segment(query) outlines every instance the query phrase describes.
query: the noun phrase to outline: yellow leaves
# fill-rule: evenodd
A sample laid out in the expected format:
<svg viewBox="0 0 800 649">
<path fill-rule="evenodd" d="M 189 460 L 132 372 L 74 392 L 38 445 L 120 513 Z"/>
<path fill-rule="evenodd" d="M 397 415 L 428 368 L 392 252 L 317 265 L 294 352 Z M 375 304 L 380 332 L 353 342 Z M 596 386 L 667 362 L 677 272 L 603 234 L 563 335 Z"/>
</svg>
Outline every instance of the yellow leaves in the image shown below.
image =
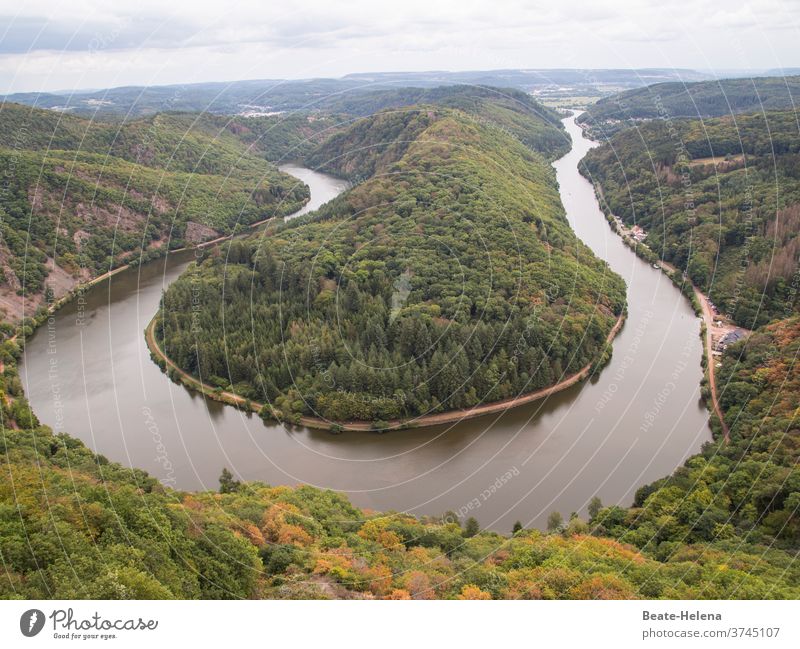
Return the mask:
<svg viewBox="0 0 800 649">
<path fill-rule="evenodd" d="M 527 568 L 509 571 L 507 578 L 507 586 L 502 595 L 504 599 L 515 599 L 536 600 L 543 599 L 543 592 L 536 580 L 536 569 Z"/>
<path fill-rule="evenodd" d="M 477 585 L 469 584 L 463 587 L 460 594 L 456 598 L 460 600 L 491 600 L 492 598 L 489 592 L 481 590 Z"/>
<path fill-rule="evenodd" d="M 591 536 L 575 537 L 580 543 L 582 548 L 586 548 L 597 553 L 610 558 L 633 562 L 639 564 L 644 563 L 645 559 L 635 547 L 623 544 L 613 539 Z"/>
<path fill-rule="evenodd" d="M 357 534 L 363 539 L 374 542 L 389 550 L 402 550 L 404 547 L 399 536 L 394 532 L 386 528 L 390 521 L 386 518 L 377 518 L 366 521 Z"/>
<path fill-rule="evenodd" d="M 412 599 L 410 594 L 407 590 L 403 589 L 393 589 L 391 593 L 383 599 L 390 600 L 410 600 Z"/>
<path fill-rule="evenodd" d="M 186 494 L 182 501 L 183 506 L 187 509 L 194 511 L 199 511 L 203 509 L 203 504 L 199 501 L 191 494 Z"/>
</svg>

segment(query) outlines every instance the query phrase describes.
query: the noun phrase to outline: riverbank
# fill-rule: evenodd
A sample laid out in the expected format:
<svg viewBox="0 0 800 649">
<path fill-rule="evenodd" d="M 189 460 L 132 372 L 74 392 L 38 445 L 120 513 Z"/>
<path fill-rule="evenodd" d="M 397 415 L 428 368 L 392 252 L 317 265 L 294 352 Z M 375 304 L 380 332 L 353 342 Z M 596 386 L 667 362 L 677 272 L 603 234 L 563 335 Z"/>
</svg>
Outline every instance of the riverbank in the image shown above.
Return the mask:
<svg viewBox="0 0 800 649">
<path fill-rule="evenodd" d="M 637 256 L 661 270 L 688 299 L 698 317 L 703 320 L 700 334 L 703 341 L 703 365 L 705 372 L 705 378 L 708 388 L 709 410 L 717 419 L 723 439 L 726 444 L 730 442 L 730 430 L 726 423 L 719 403 L 718 390 L 716 379 L 714 353 L 714 332 L 718 330 L 718 338 L 732 327 L 722 324 L 712 309 L 709 298 L 684 274 L 671 264 L 661 259 L 641 238 L 637 238 L 633 229 L 625 226 L 621 219 L 610 211 L 604 197 L 603 189 L 600 185 L 587 178 L 593 185 L 598 202 L 610 227 Z M 685 287 L 689 288 L 689 294 L 685 292 Z"/>
<path fill-rule="evenodd" d="M 607 504 L 629 505 L 638 487 L 669 474 L 709 440 L 708 411 L 699 399 L 701 344 L 698 319 L 675 288 L 636 256 L 607 228 L 590 184 L 578 174 L 577 163 L 584 153 L 584 141 L 568 122 L 576 149 L 555 164 L 564 207 L 575 233 L 628 282 L 626 319 L 613 340 L 613 354 L 601 372 L 590 370 L 588 378 L 547 397 L 494 414 L 447 425 L 410 429 L 382 435 L 354 431 L 340 434 L 262 419 L 241 402 L 232 408 L 166 377 L 152 357 L 143 334 L 158 309 L 163 290 L 179 278 L 194 256 L 191 251 L 150 262 L 92 288 L 56 313 L 26 341 L 18 371 L 31 407 L 43 424 L 81 439 L 95 452 L 148 472 L 165 484 L 188 492 L 216 487 L 222 466 L 232 470 L 237 479 L 279 485 L 307 484 L 348 494 L 356 505 L 377 511 L 408 511 L 429 515 L 461 510 L 500 476 L 517 467 L 513 480 L 470 513 L 486 528 L 506 532 L 519 519 L 543 530 L 550 512 L 585 512 L 589 499 L 596 494 Z M 340 181 L 315 173 L 309 183 L 313 203 L 335 193 Z M 681 378 L 666 395 L 665 389 L 677 371 Z"/>
<path fill-rule="evenodd" d="M 305 416 L 297 418 L 284 418 L 281 414 L 269 405 L 251 401 L 234 393 L 210 387 L 197 378 L 181 369 L 164 353 L 155 336 L 155 328 L 158 318 L 158 313 L 150 322 L 144 333 L 147 346 L 155 362 L 189 389 L 193 389 L 214 400 L 242 409 L 258 413 L 263 416 L 316 429 L 334 432 L 351 431 L 384 431 L 427 427 L 445 424 L 454 424 L 486 415 L 502 413 L 514 408 L 540 400 L 564 390 L 588 378 L 597 361 L 588 364 L 576 373 L 551 386 L 513 398 L 481 405 L 468 409 L 448 411 L 405 420 L 392 420 L 382 423 L 381 428 L 376 428 L 375 423 L 362 421 L 332 422 L 321 418 Z M 605 351 L 612 343 L 625 321 L 624 311 L 618 318 L 607 337 Z"/>
</svg>

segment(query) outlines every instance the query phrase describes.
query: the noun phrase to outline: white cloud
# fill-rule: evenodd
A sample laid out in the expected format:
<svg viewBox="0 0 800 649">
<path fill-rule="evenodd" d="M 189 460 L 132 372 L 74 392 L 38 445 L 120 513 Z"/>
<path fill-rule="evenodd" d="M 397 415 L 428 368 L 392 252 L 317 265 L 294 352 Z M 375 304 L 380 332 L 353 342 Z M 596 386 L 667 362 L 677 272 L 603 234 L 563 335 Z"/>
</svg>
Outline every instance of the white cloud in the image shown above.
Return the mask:
<svg viewBox="0 0 800 649">
<path fill-rule="evenodd" d="M 751 57 L 743 62 L 753 67 L 800 66 L 796 44 L 800 22 L 796 2 L 773 0 L 755 5 L 744 0 L 680 0 L 668 3 L 652 0 L 600 0 L 586 7 L 533 0 L 408 0 L 401 2 L 350 1 L 335 4 L 318 0 L 203 2 L 148 0 L 77 0 L 53 3 L 49 0 L 27 0 L 22 3 L 0 0 L 0 87 L 10 91 L 251 78 L 293 78 L 324 75 L 339 76 L 350 72 L 407 69 L 486 69 L 502 67 L 737 67 L 743 64 L 742 48 Z"/>
</svg>

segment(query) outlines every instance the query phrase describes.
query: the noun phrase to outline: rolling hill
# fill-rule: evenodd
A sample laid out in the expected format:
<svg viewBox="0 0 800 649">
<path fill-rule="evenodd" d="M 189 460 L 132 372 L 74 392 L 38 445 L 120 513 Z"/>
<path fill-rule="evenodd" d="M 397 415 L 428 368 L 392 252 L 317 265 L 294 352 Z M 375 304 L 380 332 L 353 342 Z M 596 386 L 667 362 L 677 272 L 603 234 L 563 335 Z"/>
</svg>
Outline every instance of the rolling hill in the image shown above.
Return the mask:
<svg viewBox="0 0 800 649">
<path fill-rule="evenodd" d="M 109 124 L 13 104 L 4 104 L 0 110 L 0 174 L 4 180 L 0 201 L 0 306 L 9 320 L 32 315 L 48 294 L 58 298 L 77 284 L 127 262 L 146 259 L 175 248 L 233 232 L 235 228 L 298 209 L 308 198 L 307 188 L 266 161 L 255 143 L 264 141 L 256 133 L 237 130 L 232 123 L 200 115 L 162 114 L 121 124 Z M 241 136 L 252 136 L 248 145 Z"/>
<path fill-rule="evenodd" d="M 793 110 L 701 120 L 652 121 L 613 135 L 609 142 L 591 151 L 584 160 L 584 174 L 602 189 L 602 203 L 607 213 L 617 215 L 629 226 L 638 225 L 647 232 L 646 244 L 654 254 L 688 273 L 689 277 L 741 326 L 755 328 L 777 317 L 784 317 L 797 308 L 798 254 L 800 247 L 800 128 Z"/>
<path fill-rule="evenodd" d="M 765 111 L 795 109 L 800 99 L 800 76 L 740 78 L 693 82 L 668 82 L 649 85 L 643 88 L 632 89 L 603 98 L 587 108 L 586 112 L 579 117 L 579 122 L 589 127 L 596 139 L 604 139 L 624 127 L 641 120 L 675 118 L 709 118 Z"/>
</svg>

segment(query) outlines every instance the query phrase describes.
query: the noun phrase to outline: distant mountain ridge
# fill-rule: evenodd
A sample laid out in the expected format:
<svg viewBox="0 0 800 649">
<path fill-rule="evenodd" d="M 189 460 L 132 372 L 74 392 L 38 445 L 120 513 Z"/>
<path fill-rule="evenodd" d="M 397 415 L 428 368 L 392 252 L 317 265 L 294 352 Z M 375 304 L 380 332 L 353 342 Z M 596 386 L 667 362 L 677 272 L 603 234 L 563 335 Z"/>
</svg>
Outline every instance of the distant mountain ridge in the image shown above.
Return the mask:
<svg viewBox="0 0 800 649">
<path fill-rule="evenodd" d="M 579 85 L 599 94 L 670 80 L 694 81 L 711 78 L 708 74 L 689 70 L 648 69 L 631 70 L 530 69 L 457 72 L 400 72 L 351 74 L 338 79 L 280 80 L 272 79 L 143 87 L 132 86 L 70 93 L 17 93 L 6 96 L 4 100 L 44 108 L 105 117 L 132 117 L 167 111 L 203 111 L 225 114 L 239 114 L 250 106 L 268 111 L 326 108 L 326 101 L 336 101 L 344 94 L 353 95 L 401 87 L 431 88 L 444 85 L 464 84 L 509 87 L 526 92 L 554 85 Z"/>
<path fill-rule="evenodd" d="M 660 83 L 637 89 L 633 89 L 600 99 L 580 116 L 579 122 L 589 127 L 597 137 L 607 136 L 636 121 L 659 118 L 707 118 L 771 110 L 784 110 L 795 109 L 800 101 L 800 76 L 735 78 L 692 83 L 678 82 Z"/>
</svg>

